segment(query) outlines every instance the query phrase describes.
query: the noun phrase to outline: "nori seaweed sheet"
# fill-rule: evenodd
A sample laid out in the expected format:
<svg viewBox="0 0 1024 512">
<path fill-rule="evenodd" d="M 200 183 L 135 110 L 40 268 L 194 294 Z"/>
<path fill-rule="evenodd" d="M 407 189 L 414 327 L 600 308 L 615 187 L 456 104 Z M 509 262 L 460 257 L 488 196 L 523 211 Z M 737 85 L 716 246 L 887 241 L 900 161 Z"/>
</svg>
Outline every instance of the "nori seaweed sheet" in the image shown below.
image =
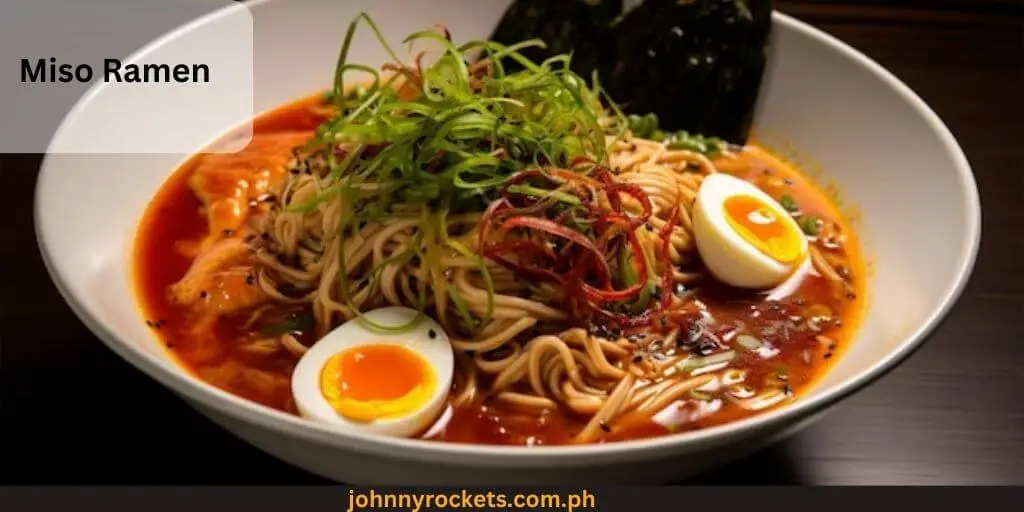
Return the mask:
<svg viewBox="0 0 1024 512">
<path fill-rule="evenodd" d="M 643 114 L 653 112 L 659 116 L 661 128 L 667 130 L 685 130 L 741 144 L 747 141 L 760 87 L 767 63 L 771 26 L 771 0 L 647 0 L 623 15 L 621 1 L 579 0 L 516 0 L 506 13 L 491 39 L 507 45 L 539 36 L 548 44 L 547 50 L 533 50 L 528 56 L 537 61 L 558 53 L 573 52 L 573 70 L 588 80 L 596 69 L 602 85 L 627 113 Z"/>
<path fill-rule="evenodd" d="M 546 43 L 547 49 L 531 48 L 522 51 L 523 55 L 538 63 L 553 55 L 573 52 L 572 69 L 588 80 L 594 70 L 599 68 L 601 60 L 612 54 L 615 49 L 612 22 L 623 13 L 623 0 L 516 0 L 506 11 L 490 39 L 503 44 L 514 44 L 528 39 L 539 38 Z M 504 65 L 507 71 L 517 70 L 518 64 L 511 62 Z"/>
</svg>

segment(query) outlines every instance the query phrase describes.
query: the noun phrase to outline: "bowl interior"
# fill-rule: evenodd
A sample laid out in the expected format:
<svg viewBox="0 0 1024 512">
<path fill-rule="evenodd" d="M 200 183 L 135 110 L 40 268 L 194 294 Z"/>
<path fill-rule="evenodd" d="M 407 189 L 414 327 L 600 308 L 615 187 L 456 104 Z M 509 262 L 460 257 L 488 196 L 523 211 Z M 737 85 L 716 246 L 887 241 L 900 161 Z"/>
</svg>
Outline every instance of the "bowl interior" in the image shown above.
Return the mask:
<svg viewBox="0 0 1024 512">
<path fill-rule="evenodd" d="M 795 408 L 819 405 L 907 352 L 930 330 L 956 297 L 972 265 L 979 235 L 977 194 L 968 166 L 951 135 L 929 109 L 904 86 L 867 59 L 827 36 L 783 16 L 776 16 L 774 56 L 756 124 L 759 137 L 771 147 L 793 157 L 793 150 L 813 168 L 821 168 L 820 181 L 838 186 L 844 205 L 854 211 L 864 251 L 870 266 L 868 309 L 855 341 L 832 371 L 800 403 L 765 416 L 784 416 Z M 148 201 L 186 155 L 57 155 L 46 159 L 37 190 L 37 227 L 44 256 L 61 291 L 84 321 L 114 350 L 181 393 L 211 397 L 212 403 L 226 407 L 231 398 L 185 375 L 168 358 L 144 323 L 134 298 L 131 253 L 135 228 Z M 255 106 L 260 112 L 327 87 L 332 77 L 336 54 L 348 20 L 361 10 L 372 14 L 389 41 L 400 41 L 406 34 L 442 20 L 457 39 L 485 38 L 508 3 L 455 0 L 322 2 L 315 0 L 263 1 L 252 4 L 255 21 Z M 355 60 L 380 64 L 385 56 L 368 31 L 362 30 L 352 46 Z M 83 130 L 98 129 L 69 118 L 55 145 Z M 254 405 L 240 405 L 253 415 L 270 412 Z"/>
</svg>

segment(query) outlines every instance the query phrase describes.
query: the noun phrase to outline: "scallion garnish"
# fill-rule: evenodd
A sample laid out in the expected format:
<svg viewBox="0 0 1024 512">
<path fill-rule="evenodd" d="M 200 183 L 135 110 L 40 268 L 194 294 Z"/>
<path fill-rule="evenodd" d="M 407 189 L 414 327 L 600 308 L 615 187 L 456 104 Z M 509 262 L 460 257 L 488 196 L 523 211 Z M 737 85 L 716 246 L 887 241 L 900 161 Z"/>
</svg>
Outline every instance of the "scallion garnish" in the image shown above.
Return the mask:
<svg viewBox="0 0 1024 512">
<path fill-rule="evenodd" d="M 444 246 L 478 260 L 488 291 L 488 317 L 493 309 L 493 289 L 485 262 L 470 249 L 448 238 L 445 215 L 476 211 L 498 197 L 499 189 L 510 176 L 531 167 L 573 168 L 580 156 L 598 163 L 606 161 L 607 136 L 617 136 L 632 125 L 602 91 L 595 76 L 590 87 L 571 70 L 571 55 L 557 55 L 541 62 L 530 61 L 519 51 L 545 45 L 537 39 L 507 46 L 488 41 L 474 41 L 458 46 L 442 31 L 421 31 L 408 36 L 403 43 L 426 41 L 441 46 L 443 53 L 432 64 L 402 62 L 370 17 L 362 13 L 349 25 L 337 62 L 333 86 L 327 97 L 337 109 L 337 115 L 320 126 L 311 148 L 324 152 L 329 170 L 320 180 L 315 198 L 289 205 L 289 212 L 310 212 L 337 198 L 344 204 L 337 234 L 342 240 L 352 237 L 366 221 L 391 214 L 393 204 L 420 205 L 424 214 L 419 228 L 428 247 Z M 368 25 L 392 61 L 381 70 L 349 61 L 349 50 L 359 25 Z M 479 328 L 458 290 L 443 287 L 434 290 L 439 317 L 450 299 L 468 331 Z M 557 191 L 545 191 L 524 182 L 508 191 L 578 207 L 580 198 Z M 354 303 L 343 248 L 338 250 L 342 301 L 362 318 Z M 440 272 L 440 254 L 432 250 L 418 255 L 428 273 Z M 657 129 L 657 116 L 640 116 L 641 129 L 648 134 Z M 504 64 L 512 60 L 521 71 L 506 72 Z M 352 87 L 354 73 L 360 85 Z M 470 55 L 479 55 L 479 60 L 472 63 Z"/>
<path fill-rule="evenodd" d="M 751 350 L 756 350 L 763 346 L 763 342 L 757 338 L 753 336 L 745 334 L 737 335 L 736 342 L 744 348 Z"/>
<path fill-rule="evenodd" d="M 259 329 L 260 333 L 265 336 L 279 336 L 296 331 L 303 331 L 312 328 L 313 322 L 312 316 L 304 315 L 292 317 L 276 323 L 267 325 Z"/>
<path fill-rule="evenodd" d="M 820 233 L 822 225 L 820 218 L 814 215 L 808 215 L 801 217 L 798 221 L 798 223 L 805 234 L 810 236 L 814 236 Z"/>
<path fill-rule="evenodd" d="M 795 200 L 791 195 L 787 194 L 782 194 L 779 200 L 779 204 L 787 211 L 791 213 L 797 212 L 799 208 Z"/>
<path fill-rule="evenodd" d="M 644 115 L 640 115 L 632 114 L 627 117 L 629 129 L 634 137 L 645 138 L 651 138 L 656 132 L 660 132 L 658 129 L 659 124 L 659 120 L 656 114 L 650 113 Z M 664 132 L 661 132 L 661 135 L 664 140 Z"/>
<path fill-rule="evenodd" d="M 685 131 L 679 131 L 672 134 L 668 139 L 667 146 L 669 149 L 693 151 L 711 157 L 717 156 L 727 150 L 727 143 L 720 139 L 713 137 L 707 137 L 697 134 L 691 134 Z"/>
<path fill-rule="evenodd" d="M 731 362 L 736 356 L 736 352 L 732 350 L 704 357 L 689 358 L 677 364 L 676 367 L 679 371 L 686 372 L 694 371 L 708 366 Z"/>
</svg>

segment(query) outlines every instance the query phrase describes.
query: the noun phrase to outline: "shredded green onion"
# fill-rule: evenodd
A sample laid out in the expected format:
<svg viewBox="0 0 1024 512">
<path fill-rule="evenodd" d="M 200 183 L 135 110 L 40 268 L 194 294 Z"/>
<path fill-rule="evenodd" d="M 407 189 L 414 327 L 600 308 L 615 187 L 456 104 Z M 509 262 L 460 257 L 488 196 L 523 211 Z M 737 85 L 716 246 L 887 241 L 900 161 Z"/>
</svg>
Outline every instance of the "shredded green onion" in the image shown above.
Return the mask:
<svg viewBox="0 0 1024 512">
<path fill-rule="evenodd" d="M 446 281 L 445 284 L 450 297 L 456 308 L 457 312 L 461 318 L 463 323 L 471 333 L 475 334 L 478 328 L 477 324 L 473 318 L 468 306 L 461 294 L 450 281 Z"/>
<path fill-rule="evenodd" d="M 413 329 L 427 317 L 421 311 L 407 323 L 395 326 L 383 325 L 371 320 L 363 314 L 358 314 L 356 320 L 372 331 L 384 334 L 399 334 L 407 332 Z"/>
<path fill-rule="evenodd" d="M 590 86 L 571 70 L 571 54 L 557 55 L 537 64 L 519 53 L 526 48 L 545 46 L 539 39 L 506 46 L 491 41 L 473 41 L 457 46 L 436 30 L 413 33 L 402 42 L 412 44 L 422 40 L 441 45 L 444 53 L 433 62 L 418 69 L 402 62 L 370 16 L 362 12 L 350 23 L 339 54 L 332 87 L 326 96 L 338 109 L 338 115 L 322 124 L 307 150 L 322 150 L 329 170 L 318 178 L 318 193 L 309 200 L 291 204 L 286 211 L 308 213 L 335 199 L 343 203 L 337 234 L 341 241 L 338 253 L 341 300 L 356 315 L 378 330 L 392 332 L 397 328 L 377 325 L 365 318 L 353 302 L 351 281 L 344 257 L 345 240 L 357 234 L 359 227 L 372 220 L 394 215 L 396 203 L 421 207 L 421 242 L 429 247 L 445 247 L 478 262 L 488 296 L 487 317 L 494 315 L 494 286 L 483 258 L 448 236 L 445 215 L 476 211 L 497 198 L 500 186 L 514 173 L 533 166 L 567 168 L 582 155 L 603 163 L 606 158 L 606 136 L 621 136 L 629 126 L 622 112 L 607 98 L 595 75 Z M 370 28 L 399 72 L 386 76 L 376 68 L 348 61 L 355 32 L 364 24 Z M 451 301 L 467 330 L 480 328 L 458 290 L 450 286 L 434 290 L 434 301 Z M 512 192 L 564 203 L 571 208 L 581 203 L 577 197 L 557 191 L 544 191 L 521 183 Z M 414 246 L 388 262 L 419 256 L 429 275 L 437 277 L 441 256 L 437 250 L 422 251 Z M 471 53 L 488 60 L 489 72 L 476 74 L 479 65 L 469 63 Z M 503 62 L 514 61 L 522 71 L 507 74 Z M 656 130 L 657 116 L 644 116 L 645 122 Z M 411 87 L 420 89 L 412 98 L 400 93 Z M 420 286 L 421 303 L 426 304 L 426 287 Z M 376 279 L 379 269 L 372 269 L 368 279 Z"/>
<path fill-rule="evenodd" d="M 581 205 L 580 201 L 577 196 L 555 190 L 556 191 L 547 190 L 523 184 L 519 184 L 509 187 L 509 192 L 525 195 L 538 198 L 551 198 L 561 202 L 573 205 Z"/>
<path fill-rule="evenodd" d="M 688 358 L 675 366 L 679 371 L 686 372 L 694 371 L 708 366 L 730 362 L 736 357 L 736 352 L 732 350 L 704 357 Z"/>
</svg>

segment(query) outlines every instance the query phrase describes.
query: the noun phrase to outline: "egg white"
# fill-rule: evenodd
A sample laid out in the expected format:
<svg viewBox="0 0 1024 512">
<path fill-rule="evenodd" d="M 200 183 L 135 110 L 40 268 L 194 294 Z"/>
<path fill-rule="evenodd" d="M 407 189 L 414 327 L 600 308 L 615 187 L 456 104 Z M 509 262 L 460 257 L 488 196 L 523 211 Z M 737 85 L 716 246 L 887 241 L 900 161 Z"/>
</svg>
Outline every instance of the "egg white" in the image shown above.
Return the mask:
<svg viewBox="0 0 1024 512">
<path fill-rule="evenodd" d="M 736 287 L 751 289 L 766 289 L 779 285 L 798 268 L 802 265 L 807 256 L 808 244 L 798 224 L 782 206 L 769 195 L 751 183 L 727 174 L 717 173 L 708 176 L 704 179 L 698 192 L 693 212 L 693 226 L 696 245 L 706 267 L 720 281 Z M 791 263 L 782 263 L 765 254 L 748 242 L 733 229 L 726 217 L 724 206 L 725 199 L 739 194 L 755 197 L 774 211 L 780 222 L 800 236 L 800 256 Z"/>
<path fill-rule="evenodd" d="M 306 418 L 346 429 L 357 430 L 395 437 L 409 437 L 425 430 L 440 414 L 445 406 L 454 371 L 454 356 L 447 334 L 434 320 L 424 316 L 410 330 L 400 333 L 382 333 L 374 331 L 357 318 L 336 328 L 310 348 L 297 364 L 292 377 L 292 393 L 299 413 Z M 418 409 L 399 417 L 389 417 L 366 422 L 352 421 L 339 414 L 323 395 L 320 386 L 321 371 L 331 357 L 353 347 L 383 344 L 399 345 L 418 354 L 435 374 L 435 388 L 427 401 Z M 391 326 L 405 325 L 417 316 L 417 311 L 401 307 L 388 307 L 365 312 L 364 316 L 376 324 Z M 436 334 L 432 339 L 428 333 L 431 329 Z"/>
</svg>

